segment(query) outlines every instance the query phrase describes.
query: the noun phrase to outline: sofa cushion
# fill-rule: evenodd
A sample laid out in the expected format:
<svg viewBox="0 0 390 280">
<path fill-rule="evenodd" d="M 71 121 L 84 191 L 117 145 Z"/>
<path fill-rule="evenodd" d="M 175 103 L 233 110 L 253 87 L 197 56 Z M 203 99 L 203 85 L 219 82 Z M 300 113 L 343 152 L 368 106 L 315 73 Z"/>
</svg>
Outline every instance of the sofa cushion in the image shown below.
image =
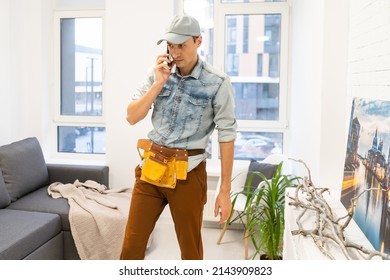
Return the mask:
<svg viewBox="0 0 390 280">
<path fill-rule="evenodd" d="M 10 203 L 10 197 L 6 189 L 6 188 L 2 174 L 1 169 L 0 168 L 0 209 L 5 207 L 9 205 Z"/>
<path fill-rule="evenodd" d="M 0 237 L 0 259 L 7 260 L 17 260 L 22 259 L 43 245 L 61 232 L 61 226 L 60 217 L 56 214 L 33 212 L 29 212 L 16 210 L 2 209 L 0 211 Z"/>
<path fill-rule="evenodd" d="M 68 203 L 67 199 L 62 198 L 54 199 L 48 194 L 47 189 L 47 185 L 37 190 L 26 195 L 9 205 L 6 209 L 29 211 L 41 212 L 58 214 L 61 218 L 62 228 L 65 231 L 70 231 L 69 215 L 69 211 L 70 207 Z"/>
<path fill-rule="evenodd" d="M 23 260 L 63 260 L 64 258 L 64 236 L 63 232 L 60 232 L 60 233 L 37 249 L 30 254 L 26 256 Z"/>
<path fill-rule="evenodd" d="M 254 191 L 263 180 L 263 178 L 257 174 L 254 172 L 258 172 L 264 175 L 266 179 L 271 179 L 274 175 L 277 169 L 278 165 L 261 162 L 259 162 L 255 160 L 251 160 L 248 170 L 248 171 L 245 184 L 246 187 L 250 186 L 250 191 Z"/>
<path fill-rule="evenodd" d="M 0 147 L 0 170 L 1 168 L 6 188 L 12 201 L 14 201 L 26 194 L 39 188 L 48 183 L 48 172 L 41 148 L 37 138 L 33 137 L 34 138 L 27 138 L 23 140 L 6 145 Z"/>
</svg>

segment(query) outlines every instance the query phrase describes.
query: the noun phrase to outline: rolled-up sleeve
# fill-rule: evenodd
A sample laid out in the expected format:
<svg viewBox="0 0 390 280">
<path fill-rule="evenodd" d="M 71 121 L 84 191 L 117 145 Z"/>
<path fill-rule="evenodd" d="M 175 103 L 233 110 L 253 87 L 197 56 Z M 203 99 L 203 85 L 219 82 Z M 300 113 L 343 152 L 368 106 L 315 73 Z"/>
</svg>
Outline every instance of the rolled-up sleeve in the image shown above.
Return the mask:
<svg viewBox="0 0 390 280">
<path fill-rule="evenodd" d="M 227 142 L 234 141 L 236 137 L 237 126 L 237 122 L 235 117 L 234 108 L 234 100 L 233 89 L 229 77 L 226 77 L 222 83 L 215 97 L 214 102 L 214 120 L 218 134 L 218 142 Z"/>
<path fill-rule="evenodd" d="M 131 100 L 133 101 L 138 99 L 146 93 L 153 83 L 154 81 L 154 72 L 152 68 L 148 70 L 148 72 L 144 79 L 138 88 L 133 92 L 131 96 Z"/>
</svg>

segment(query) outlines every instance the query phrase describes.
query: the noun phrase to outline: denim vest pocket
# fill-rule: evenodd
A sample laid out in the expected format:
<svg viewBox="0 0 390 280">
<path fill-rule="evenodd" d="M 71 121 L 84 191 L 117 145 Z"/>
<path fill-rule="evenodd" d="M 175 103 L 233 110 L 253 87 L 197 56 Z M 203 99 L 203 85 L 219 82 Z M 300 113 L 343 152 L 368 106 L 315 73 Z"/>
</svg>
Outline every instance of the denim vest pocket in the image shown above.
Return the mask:
<svg viewBox="0 0 390 280">
<path fill-rule="evenodd" d="M 185 122 L 183 123 L 184 127 L 184 133 L 187 135 L 193 135 L 197 133 L 201 124 L 204 115 L 208 105 L 211 99 L 206 96 L 199 96 L 189 95 L 187 101 L 186 105 L 185 118 Z"/>
<path fill-rule="evenodd" d="M 189 99 L 189 103 L 195 106 L 194 109 L 197 110 L 199 106 L 203 108 L 205 108 L 207 105 L 209 101 L 209 98 L 205 97 L 202 97 L 192 96 L 190 94 Z M 192 107 L 191 105 L 190 107 Z"/>
<path fill-rule="evenodd" d="M 167 104 L 172 92 L 170 88 L 164 86 L 162 90 L 155 100 L 154 103 L 152 117 L 152 121 L 156 127 L 157 128 L 162 126 L 163 124 L 164 118 L 167 113 L 166 111 L 167 109 Z"/>
</svg>

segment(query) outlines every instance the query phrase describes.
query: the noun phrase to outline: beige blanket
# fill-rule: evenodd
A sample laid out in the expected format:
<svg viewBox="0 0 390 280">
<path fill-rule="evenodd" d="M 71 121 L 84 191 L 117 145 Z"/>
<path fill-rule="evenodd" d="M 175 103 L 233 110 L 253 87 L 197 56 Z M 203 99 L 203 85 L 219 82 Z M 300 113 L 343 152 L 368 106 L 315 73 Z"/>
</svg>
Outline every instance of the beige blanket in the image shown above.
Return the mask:
<svg viewBox="0 0 390 280">
<path fill-rule="evenodd" d="M 82 183 L 77 180 L 72 184 L 63 184 L 58 182 L 51 184 L 48 188 L 48 193 L 54 198 L 58 198 L 62 197 L 67 199 L 70 206 L 69 218 L 71 230 L 80 258 L 84 260 L 119 260 L 123 240 L 124 232 L 127 220 L 131 193 L 131 189 L 127 188 L 123 189 L 107 189 L 107 187 L 96 182 L 89 180 Z"/>
</svg>

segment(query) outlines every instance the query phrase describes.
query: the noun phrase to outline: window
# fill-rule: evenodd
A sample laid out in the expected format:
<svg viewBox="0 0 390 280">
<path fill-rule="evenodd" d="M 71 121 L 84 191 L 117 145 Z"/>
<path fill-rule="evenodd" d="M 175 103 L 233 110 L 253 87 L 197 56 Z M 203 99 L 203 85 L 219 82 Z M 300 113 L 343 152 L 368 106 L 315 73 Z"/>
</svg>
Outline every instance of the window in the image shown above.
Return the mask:
<svg viewBox="0 0 390 280">
<path fill-rule="evenodd" d="M 253 158 L 262 159 L 273 153 L 284 153 L 287 130 L 287 72 L 288 28 L 288 5 L 287 1 L 245 0 L 178 0 L 182 5 L 184 13 L 190 14 L 197 18 L 201 25 L 204 45 L 200 54 L 210 63 L 223 70 L 230 76 L 234 91 L 236 108 L 235 112 L 238 123 L 238 133 L 235 145 L 235 160 L 245 160 Z M 210 138 L 212 159 L 218 159 L 219 155 L 216 133 Z M 283 3 L 268 3 L 270 2 L 285 2 Z"/>
<path fill-rule="evenodd" d="M 286 0 L 221 0 L 222 3 L 242 3 L 259 2 L 286 2 Z"/>
<path fill-rule="evenodd" d="M 56 16 L 56 34 L 57 41 L 56 50 L 58 62 L 57 67 L 57 109 L 55 121 L 55 134 L 57 141 L 57 147 L 56 152 L 74 154 L 105 154 L 104 100 L 103 81 L 103 17 L 101 13 L 75 12 L 58 12 Z"/>
</svg>

